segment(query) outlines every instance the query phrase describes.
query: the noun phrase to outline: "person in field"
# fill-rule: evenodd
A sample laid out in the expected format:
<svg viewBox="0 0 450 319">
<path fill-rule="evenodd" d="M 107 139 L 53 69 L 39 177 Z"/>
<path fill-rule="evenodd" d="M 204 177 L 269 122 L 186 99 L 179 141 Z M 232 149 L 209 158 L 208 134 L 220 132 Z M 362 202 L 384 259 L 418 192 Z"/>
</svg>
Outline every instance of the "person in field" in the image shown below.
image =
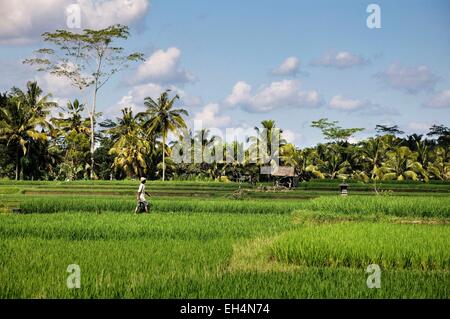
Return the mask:
<svg viewBox="0 0 450 319">
<path fill-rule="evenodd" d="M 146 177 L 141 177 L 140 180 L 140 184 L 137 193 L 137 203 L 138 201 L 135 211 L 137 214 L 142 206 L 144 210 L 146 212 L 148 212 L 148 203 L 145 198 L 145 194 L 146 195 L 150 197 L 150 193 L 149 195 L 145 190 Z"/>
</svg>

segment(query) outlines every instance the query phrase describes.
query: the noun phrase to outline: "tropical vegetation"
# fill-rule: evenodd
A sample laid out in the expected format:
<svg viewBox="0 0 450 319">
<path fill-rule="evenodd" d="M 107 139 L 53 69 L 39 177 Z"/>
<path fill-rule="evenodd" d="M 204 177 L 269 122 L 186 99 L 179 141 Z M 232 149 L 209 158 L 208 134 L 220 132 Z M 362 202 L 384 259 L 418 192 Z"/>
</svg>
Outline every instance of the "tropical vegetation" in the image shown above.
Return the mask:
<svg viewBox="0 0 450 319">
<path fill-rule="evenodd" d="M 115 119 L 106 119 L 98 125 L 100 129 L 95 131 L 95 143 L 94 162 L 91 158 L 92 117 L 85 113 L 85 105 L 77 99 L 70 101 L 64 106 L 52 101 L 50 93 L 44 93 L 37 83 L 29 81 L 24 91 L 15 87 L 0 96 L 0 177 L 13 179 L 36 180 L 120 179 L 146 176 L 151 179 L 163 179 L 182 180 L 193 179 L 238 181 L 246 178 L 255 181 L 267 181 L 269 177 L 260 171 L 262 164 L 272 164 L 274 156 L 280 158 L 280 165 L 293 167 L 301 180 L 322 179 L 340 179 L 365 181 L 411 180 L 427 182 L 431 180 L 450 180 L 450 128 L 443 125 L 432 125 L 426 135 L 416 134 L 404 136 L 397 126 L 376 125 L 376 135 L 356 142 L 350 138 L 363 128 L 341 128 L 336 121 L 322 119 L 312 122 L 311 126 L 321 130 L 326 141 L 313 147 L 299 148 L 284 139 L 282 128 L 278 128 L 273 120 L 262 121 L 261 126 L 255 128 L 255 134 L 245 142 L 234 141 L 221 144 L 223 157 L 215 161 L 180 162 L 174 161 L 171 155 L 181 142 L 188 140 L 193 149 L 182 155 L 203 159 L 221 140 L 207 129 L 196 132 L 187 131 L 188 111 L 176 105 L 179 97 L 167 90 L 156 99 L 147 96 L 144 101 L 145 111 L 135 114 L 130 107 L 123 108 L 121 116 Z M 272 139 L 279 141 L 280 150 L 271 150 Z M 174 140 L 168 141 L 169 133 L 175 133 L 184 131 L 185 135 L 176 135 Z M 263 146 L 267 152 L 253 152 Z M 239 161 L 236 155 L 240 150 L 243 158 Z M 253 161 L 250 154 L 257 154 Z M 199 150 L 193 147 L 200 144 Z"/>
</svg>

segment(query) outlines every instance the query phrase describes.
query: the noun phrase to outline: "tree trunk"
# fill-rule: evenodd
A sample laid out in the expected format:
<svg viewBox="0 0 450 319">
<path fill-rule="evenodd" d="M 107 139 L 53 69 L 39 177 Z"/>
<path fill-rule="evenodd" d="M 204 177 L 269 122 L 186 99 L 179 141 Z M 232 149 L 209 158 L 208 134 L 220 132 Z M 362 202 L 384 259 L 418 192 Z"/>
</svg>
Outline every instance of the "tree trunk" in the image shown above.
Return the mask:
<svg viewBox="0 0 450 319">
<path fill-rule="evenodd" d="M 19 178 L 19 167 L 20 163 L 19 165 L 20 159 L 20 149 L 18 149 L 16 159 L 16 163 L 15 178 L 16 182 Z"/>
<path fill-rule="evenodd" d="M 162 179 L 164 181 L 165 179 L 165 144 L 166 138 L 164 133 L 163 135 L 163 144 L 162 148 L 163 160 Z"/>
<path fill-rule="evenodd" d="M 93 103 L 90 114 L 90 125 L 91 129 L 90 136 L 90 143 L 91 141 L 90 150 L 91 161 L 90 180 L 94 179 L 94 161 L 95 141 L 95 116 L 96 104 L 97 88 L 94 89 L 93 98 Z"/>
</svg>

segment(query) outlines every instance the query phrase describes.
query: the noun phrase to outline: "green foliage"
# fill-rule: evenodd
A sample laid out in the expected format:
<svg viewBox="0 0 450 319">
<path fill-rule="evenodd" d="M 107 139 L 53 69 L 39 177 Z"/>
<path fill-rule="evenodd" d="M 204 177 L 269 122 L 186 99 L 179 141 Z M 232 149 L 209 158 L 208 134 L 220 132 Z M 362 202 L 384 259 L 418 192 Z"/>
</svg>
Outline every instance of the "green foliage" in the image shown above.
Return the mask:
<svg viewBox="0 0 450 319">
<path fill-rule="evenodd" d="M 319 128 L 322 132 L 325 138 L 325 139 L 337 142 L 343 142 L 348 140 L 352 136 L 356 133 L 364 130 L 364 128 L 349 128 L 345 129 L 337 125 L 338 121 L 330 121 L 326 118 L 323 118 L 316 121 L 312 121 L 311 127 Z"/>
<path fill-rule="evenodd" d="M 183 109 L 177 109 L 173 108 L 175 101 L 179 99 L 179 95 L 175 95 L 173 98 L 169 98 L 169 90 L 164 91 L 156 101 L 149 97 L 144 98 L 144 104 L 146 107 L 146 111 L 137 115 L 143 119 L 143 127 L 146 132 L 148 137 L 153 136 L 162 136 L 162 145 L 161 149 L 162 157 L 162 180 L 165 180 L 166 162 L 165 163 L 166 149 L 166 140 L 169 132 L 173 132 L 179 129 L 185 128 L 186 124 L 183 116 L 188 116 L 188 112 Z"/>
</svg>

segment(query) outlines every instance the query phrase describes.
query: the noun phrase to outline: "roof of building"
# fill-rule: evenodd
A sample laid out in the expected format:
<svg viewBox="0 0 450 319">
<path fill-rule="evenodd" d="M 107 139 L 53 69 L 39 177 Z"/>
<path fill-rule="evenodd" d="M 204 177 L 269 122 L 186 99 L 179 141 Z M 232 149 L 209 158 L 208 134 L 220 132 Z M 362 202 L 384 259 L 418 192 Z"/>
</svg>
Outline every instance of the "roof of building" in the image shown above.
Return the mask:
<svg viewBox="0 0 450 319">
<path fill-rule="evenodd" d="M 293 177 L 295 176 L 295 172 L 294 167 L 286 166 L 279 166 L 273 169 L 271 174 L 272 176 L 289 177 Z"/>
</svg>

